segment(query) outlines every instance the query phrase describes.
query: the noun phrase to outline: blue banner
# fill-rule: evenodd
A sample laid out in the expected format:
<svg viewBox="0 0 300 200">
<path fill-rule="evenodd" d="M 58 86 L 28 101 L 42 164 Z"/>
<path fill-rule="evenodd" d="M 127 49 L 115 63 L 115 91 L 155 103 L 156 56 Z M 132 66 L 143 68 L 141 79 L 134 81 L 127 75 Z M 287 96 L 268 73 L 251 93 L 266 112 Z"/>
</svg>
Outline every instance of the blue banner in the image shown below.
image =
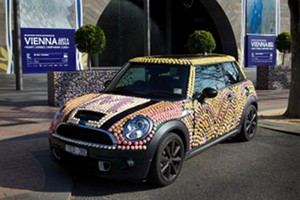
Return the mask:
<svg viewBox="0 0 300 200">
<path fill-rule="evenodd" d="M 262 65 L 276 65 L 276 48 L 275 44 L 276 36 L 255 35 L 247 35 L 246 38 L 246 66 L 248 67 Z"/>
<path fill-rule="evenodd" d="M 76 70 L 76 50 L 74 41 L 74 37 L 75 29 L 61 29 L 45 28 L 47 29 L 39 28 L 21 28 L 21 37 L 22 57 L 23 73 L 46 73 L 49 71 L 71 71 Z"/>
</svg>

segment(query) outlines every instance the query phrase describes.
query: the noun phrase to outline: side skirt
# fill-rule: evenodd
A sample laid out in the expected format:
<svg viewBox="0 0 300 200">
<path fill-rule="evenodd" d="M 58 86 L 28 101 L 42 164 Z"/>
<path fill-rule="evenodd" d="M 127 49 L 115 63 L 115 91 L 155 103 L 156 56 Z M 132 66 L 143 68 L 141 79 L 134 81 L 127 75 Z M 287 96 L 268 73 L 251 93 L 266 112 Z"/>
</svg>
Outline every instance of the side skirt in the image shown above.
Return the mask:
<svg viewBox="0 0 300 200">
<path fill-rule="evenodd" d="M 238 128 L 214 140 L 195 149 L 193 149 L 187 152 L 185 158 L 186 159 L 188 159 L 196 155 L 210 147 L 218 143 L 239 133 L 240 132 L 240 128 Z"/>
</svg>

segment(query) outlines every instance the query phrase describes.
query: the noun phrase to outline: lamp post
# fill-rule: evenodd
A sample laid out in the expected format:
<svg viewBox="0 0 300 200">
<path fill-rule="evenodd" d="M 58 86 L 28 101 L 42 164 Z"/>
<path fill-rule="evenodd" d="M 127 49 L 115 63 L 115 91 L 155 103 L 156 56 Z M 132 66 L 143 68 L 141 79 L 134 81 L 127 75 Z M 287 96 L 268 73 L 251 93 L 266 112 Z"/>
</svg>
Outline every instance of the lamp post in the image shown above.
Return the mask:
<svg viewBox="0 0 300 200">
<path fill-rule="evenodd" d="M 14 54 L 14 61 L 16 80 L 16 90 L 23 90 L 23 81 L 21 63 L 21 56 L 20 51 L 21 53 L 20 40 L 20 17 L 19 0 L 13 0 L 13 7 L 14 25 L 14 44 L 13 48 Z"/>
<path fill-rule="evenodd" d="M 144 52 L 145 56 L 150 56 L 151 52 L 151 29 L 150 12 L 150 0 L 144 0 Z"/>
</svg>

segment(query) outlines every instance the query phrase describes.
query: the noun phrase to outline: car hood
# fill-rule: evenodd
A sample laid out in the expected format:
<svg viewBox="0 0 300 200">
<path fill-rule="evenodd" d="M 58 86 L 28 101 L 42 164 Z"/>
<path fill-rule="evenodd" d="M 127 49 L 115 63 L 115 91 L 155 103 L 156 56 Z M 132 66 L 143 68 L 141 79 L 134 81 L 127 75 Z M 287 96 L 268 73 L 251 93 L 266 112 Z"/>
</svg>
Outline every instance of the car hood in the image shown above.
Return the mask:
<svg viewBox="0 0 300 200">
<path fill-rule="evenodd" d="M 157 122 L 168 120 L 172 118 L 177 119 L 182 116 L 182 102 L 155 101 L 150 99 L 135 97 L 111 94 L 100 94 L 96 96 L 90 96 L 89 100 L 79 104 L 70 112 L 66 121 L 71 124 L 78 125 L 78 124 L 87 126 L 109 130 L 111 131 L 115 126 L 121 126 L 129 120 L 139 115 L 149 117 L 152 121 Z M 73 100 L 73 105 L 77 102 Z"/>
</svg>

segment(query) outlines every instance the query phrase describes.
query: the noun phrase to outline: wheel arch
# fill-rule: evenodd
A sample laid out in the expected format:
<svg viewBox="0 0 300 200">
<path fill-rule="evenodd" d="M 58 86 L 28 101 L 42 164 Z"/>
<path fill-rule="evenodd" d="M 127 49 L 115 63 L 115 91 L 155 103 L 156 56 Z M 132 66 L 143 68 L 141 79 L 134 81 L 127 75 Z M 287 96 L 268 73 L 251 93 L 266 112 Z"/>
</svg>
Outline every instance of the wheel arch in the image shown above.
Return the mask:
<svg viewBox="0 0 300 200">
<path fill-rule="evenodd" d="M 242 118 L 243 119 L 246 113 L 247 108 L 251 105 L 253 105 L 257 108 L 255 109 L 258 109 L 257 97 L 253 95 L 249 97 L 243 109 L 242 116 Z M 241 119 L 241 124 L 242 122 L 242 121 Z"/>
<path fill-rule="evenodd" d="M 253 105 L 257 108 L 255 109 L 258 109 L 258 104 L 257 100 L 258 101 L 256 96 L 254 95 L 250 95 L 252 96 L 249 96 L 245 105 L 243 108 L 242 114 L 241 117 L 240 125 L 242 125 L 243 121 L 244 118 L 248 107 L 251 105 Z"/>
<path fill-rule="evenodd" d="M 251 95 L 247 100 L 246 104 L 244 105 L 240 119 L 239 125 L 236 127 L 239 129 L 239 133 L 241 131 L 243 122 L 244 120 L 247 109 L 250 105 L 254 105 L 256 108 L 257 110 L 258 108 L 257 97 L 253 95 Z"/>
<path fill-rule="evenodd" d="M 250 141 L 254 136 L 256 132 L 257 122 L 257 117 L 258 110 L 257 97 L 253 95 L 254 96 L 250 96 L 248 100 L 243 109 L 243 112 L 241 117 L 240 126 L 240 130 L 238 134 L 237 133 L 237 138 L 241 141 Z M 250 107 L 254 107 L 256 110 L 256 122 L 255 132 L 251 133 L 253 135 L 248 136 L 248 134 L 246 130 L 244 129 L 245 123 L 246 118 L 248 114 L 248 109 L 249 111 Z"/>
<path fill-rule="evenodd" d="M 176 134 L 181 138 L 184 145 L 185 155 L 187 151 L 188 153 L 190 140 L 189 137 L 189 132 L 185 124 L 182 122 L 178 120 L 174 120 L 167 122 L 164 124 L 157 130 L 149 144 L 147 154 L 147 160 L 151 161 L 150 162 L 150 164 L 148 168 L 147 173 L 148 174 L 150 167 L 160 141 L 161 141 L 161 139 L 171 132 Z"/>
<path fill-rule="evenodd" d="M 184 145 L 185 154 L 189 149 L 189 142 L 190 144 L 189 132 L 186 126 L 182 121 L 177 120 L 173 120 L 164 124 L 158 129 L 153 138 L 150 144 L 150 148 L 156 148 L 158 143 L 161 139 L 163 137 L 167 134 L 171 133 L 171 132 L 176 134 L 181 138 Z"/>
<path fill-rule="evenodd" d="M 258 108 L 257 98 L 255 96 L 251 96 L 253 97 L 249 97 L 251 98 L 250 103 L 251 104 L 255 106 L 257 110 Z"/>
</svg>

